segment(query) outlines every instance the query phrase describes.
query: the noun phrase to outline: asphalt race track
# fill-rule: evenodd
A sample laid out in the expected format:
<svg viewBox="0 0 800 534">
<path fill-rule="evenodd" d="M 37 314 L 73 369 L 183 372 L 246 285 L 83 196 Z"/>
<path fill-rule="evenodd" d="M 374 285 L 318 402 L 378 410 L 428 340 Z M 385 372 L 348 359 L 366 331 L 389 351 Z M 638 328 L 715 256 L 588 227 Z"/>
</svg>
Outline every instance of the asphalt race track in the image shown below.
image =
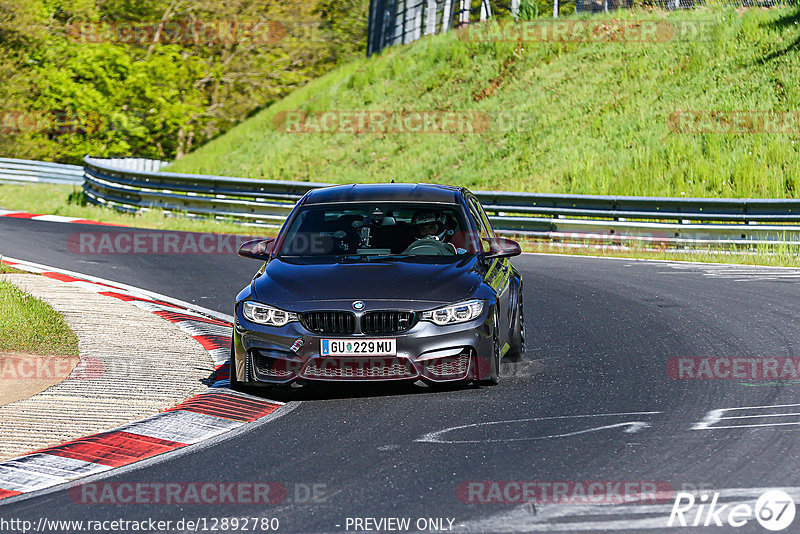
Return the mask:
<svg viewBox="0 0 800 534">
<path fill-rule="evenodd" d="M 799 381 L 675 380 L 667 374 L 667 361 L 679 357 L 800 357 L 800 295 L 797 271 L 525 254 L 514 261 L 524 274 L 527 352 L 522 362 L 504 365 L 500 387 L 433 390 L 416 386 L 401 388 L 329 388 L 287 395 L 280 400 L 303 400 L 288 415 L 211 446 L 103 479 L 114 482 L 277 481 L 288 489 L 287 501 L 272 505 L 90 505 L 73 502 L 63 490 L 0 506 L 0 517 L 109 520 L 244 517 L 272 517 L 280 519 L 280 532 L 354 532 L 353 518 L 426 518 L 451 519 L 456 530 L 482 532 L 605 530 L 639 532 L 646 528 L 666 527 L 673 501 L 660 505 L 591 506 L 571 503 L 465 502 L 458 488 L 475 481 L 650 481 L 676 490 L 706 488 L 733 502 L 744 495 L 759 495 L 763 488 L 784 488 L 792 494 L 798 484 L 800 413 L 800 395 Z M 9 219 L 0 219 L 0 253 L 137 286 L 230 314 L 234 295 L 248 282 L 259 263 L 232 255 L 79 255 L 67 250 L 67 236 L 83 229 L 96 231 L 99 227 Z M 742 528 L 718 527 L 673 529 L 688 532 L 765 532 L 754 520 Z M 734 428 L 723 429 L 709 411 L 745 407 L 749 410 L 717 412 L 717 416 L 747 416 L 723 421 Z M 322 492 L 315 503 L 304 492 L 316 483 Z"/>
</svg>

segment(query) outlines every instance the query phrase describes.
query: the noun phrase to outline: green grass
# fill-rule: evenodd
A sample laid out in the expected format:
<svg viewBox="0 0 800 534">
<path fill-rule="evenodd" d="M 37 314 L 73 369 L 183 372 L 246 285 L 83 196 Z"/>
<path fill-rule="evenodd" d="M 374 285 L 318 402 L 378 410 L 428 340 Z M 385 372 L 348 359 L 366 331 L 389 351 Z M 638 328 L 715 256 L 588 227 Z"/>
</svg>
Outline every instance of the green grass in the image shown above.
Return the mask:
<svg viewBox="0 0 800 534">
<path fill-rule="evenodd" d="M 20 274 L 26 272 L 14 268 L 2 263 L 2 255 L 0 255 L 0 274 Z"/>
<path fill-rule="evenodd" d="M 73 186 L 49 184 L 31 184 L 15 185 L 5 184 L 0 186 L 0 208 L 42 214 L 48 214 L 82 218 L 108 223 L 141 228 L 201 232 L 274 235 L 275 230 L 263 229 L 254 229 L 237 223 L 184 217 L 168 216 L 160 209 L 137 214 L 129 214 L 98 206 L 82 203 L 79 198 L 81 189 Z"/>
<path fill-rule="evenodd" d="M 0 351 L 21 352 L 51 356 L 78 356 L 78 339 L 61 316 L 45 303 L 24 292 L 6 280 L 0 280 Z"/>
<path fill-rule="evenodd" d="M 395 181 L 447 183 L 485 190 L 511 190 L 560 193 L 721 197 L 794 197 L 800 194 L 800 134 L 695 134 L 671 132 L 667 123 L 671 113 L 682 110 L 794 111 L 800 108 L 800 12 L 795 8 L 756 9 L 700 8 L 667 14 L 656 10 L 623 10 L 612 15 L 618 20 L 662 19 L 703 23 L 699 38 L 650 43 L 597 42 L 567 43 L 473 43 L 460 40 L 455 32 L 423 39 L 409 46 L 387 50 L 383 55 L 346 64 L 300 89 L 171 165 L 171 171 L 341 183 Z M 318 112 L 328 110 L 456 110 L 486 112 L 494 119 L 488 131 L 478 134 L 291 134 L 275 129 L 273 119 L 279 111 Z M 474 97 L 494 86 L 485 99 Z"/>
</svg>

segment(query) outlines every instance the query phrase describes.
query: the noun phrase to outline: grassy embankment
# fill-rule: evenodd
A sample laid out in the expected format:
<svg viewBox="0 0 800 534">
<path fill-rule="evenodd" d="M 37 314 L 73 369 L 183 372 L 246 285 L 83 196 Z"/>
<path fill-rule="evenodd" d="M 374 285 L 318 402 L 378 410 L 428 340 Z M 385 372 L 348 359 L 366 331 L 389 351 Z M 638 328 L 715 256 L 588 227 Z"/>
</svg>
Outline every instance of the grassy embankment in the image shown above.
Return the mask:
<svg viewBox="0 0 800 534">
<path fill-rule="evenodd" d="M 63 316 L 46 303 L 32 296 L 7 280 L 0 278 L 0 407 L 32 396 L 58 383 L 68 377 L 78 363 L 78 338 L 66 323 Z M 0 274 L 14 274 L 22 272 L 3 264 L 0 255 Z"/>
<path fill-rule="evenodd" d="M 529 42 L 520 47 L 514 42 L 485 43 L 465 42 L 454 31 L 345 65 L 314 81 L 174 163 L 168 170 L 259 178 L 305 180 L 341 183 L 395 181 L 448 183 L 478 189 L 587 194 L 718 197 L 792 197 L 800 194 L 800 133 L 725 134 L 672 132 L 668 117 L 676 111 L 793 111 L 800 108 L 800 56 L 795 50 L 800 39 L 800 12 L 795 8 L 755 9 L 702 8 L 672 12 L 622 10 L 612 15 L 618 20 L 666 19 L 680 29 L 697 30 L 687 38 L 681 33 L 661 42 Z M 482 112 L 495 119 L 484 133 L 416 134 L 285 133 L 272 121 L 278 113 L 296 110 L 313 113 L 331 110 L 415 111 L 448 110 Z"/>
<path fill-rule="evenodd" d="M 500 43 L 465 42 L 454 32 L 388 51 L 381 56 L 349 63 L 314 81 L 173 164 L 168 170 L 260 178 L 340 182 L 402 181 L 447 183 L 482 189 L 570 193 L 671 196 L 793 198 L 800 192 L 800 135 L 793 133 L 682 133 L 669 129 L 669 116 L 676 111 L 794 111 L 800 104 L 800 57 L 794 50 L 800 40 L 800 12 L 793 8 L 760 9 L 701 8 L 671 13 L 637 10 L 614 13 L 616 20 L 666 19 L 681 28 L 694 27 L 694 35 L 647 43 L 636 42 Z M 486 113 L 492 120 L 488 129 L 480 133 L 440 134 L 404 134 L 286 133 L 274 125 L 276 114 L 295 110 L 312 113 L 330 110 L 414 111 L 453 110 Z M 34 201 L 32 185 L 23 191 L 0 185 L 0 207 L 66 215 L 146 227 L 242 233 L 235 225 L 163 217 L 157 212 L 134 217 L 68 203 L 69 189 L 53 190 Z M 749 252 L 695 253 L 636 250 L 588 249 L 593 254 L 800 266 L 797 247 L 781 246 L 767 254 L 764 246 Z"/>
<path fill-rule="evenodd" d="M 65 322 L 62 316 L 56 312 L 47 304 L 31 296 L 5 280 L 0 280 L 0 352 L 25 353 L 46 356 L 69 357 L 78 355 L 78 341 L 76 336 Z M 14 271 L 6 266 L 1 266 L 0 273 Z"/>
</svg>

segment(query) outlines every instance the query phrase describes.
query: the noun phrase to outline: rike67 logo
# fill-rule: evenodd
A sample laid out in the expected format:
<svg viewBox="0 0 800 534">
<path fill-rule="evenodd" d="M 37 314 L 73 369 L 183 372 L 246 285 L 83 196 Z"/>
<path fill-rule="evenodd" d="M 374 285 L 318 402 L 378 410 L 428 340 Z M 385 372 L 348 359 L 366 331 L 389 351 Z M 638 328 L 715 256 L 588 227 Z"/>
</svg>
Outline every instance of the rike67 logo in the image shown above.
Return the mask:
<svg viewBox="0 0 800 534">
<path fill-rule="evenodd" d="M 719 502 L 720 494 L 715 492 L 712 497 L 705 493 L 698 498 L 690 493 L 677 493 L 669 519 L 668 526 L 673 527 L 697 527 L 720 526 L 741 527 L 754 519 L 764 528 L 771 531 L 782 531 L 791 525 L 795 517 L 795 503 L 791 496 L 782 490 L 774 489 L 765 492 L 757 500 L 754 506 L 739 499 L 734 502 L 723 503 Z"/>
</svg>

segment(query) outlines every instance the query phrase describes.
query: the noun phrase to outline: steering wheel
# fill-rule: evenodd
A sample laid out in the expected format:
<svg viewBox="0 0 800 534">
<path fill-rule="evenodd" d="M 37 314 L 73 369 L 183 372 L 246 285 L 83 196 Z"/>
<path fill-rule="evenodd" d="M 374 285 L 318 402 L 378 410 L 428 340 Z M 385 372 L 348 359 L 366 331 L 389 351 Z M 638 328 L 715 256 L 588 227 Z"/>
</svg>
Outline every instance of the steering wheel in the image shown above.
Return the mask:
<svg viewBox="0 0 800 534">
<path fill-rule="evenodd" d="M 456 252 L 452 245 L 432 238 L 422 238 L 417 240 L 407 247 L 403 254 L 410 255 L 446 256 L 452 256 L 456 254 Z"/>
</svg>

